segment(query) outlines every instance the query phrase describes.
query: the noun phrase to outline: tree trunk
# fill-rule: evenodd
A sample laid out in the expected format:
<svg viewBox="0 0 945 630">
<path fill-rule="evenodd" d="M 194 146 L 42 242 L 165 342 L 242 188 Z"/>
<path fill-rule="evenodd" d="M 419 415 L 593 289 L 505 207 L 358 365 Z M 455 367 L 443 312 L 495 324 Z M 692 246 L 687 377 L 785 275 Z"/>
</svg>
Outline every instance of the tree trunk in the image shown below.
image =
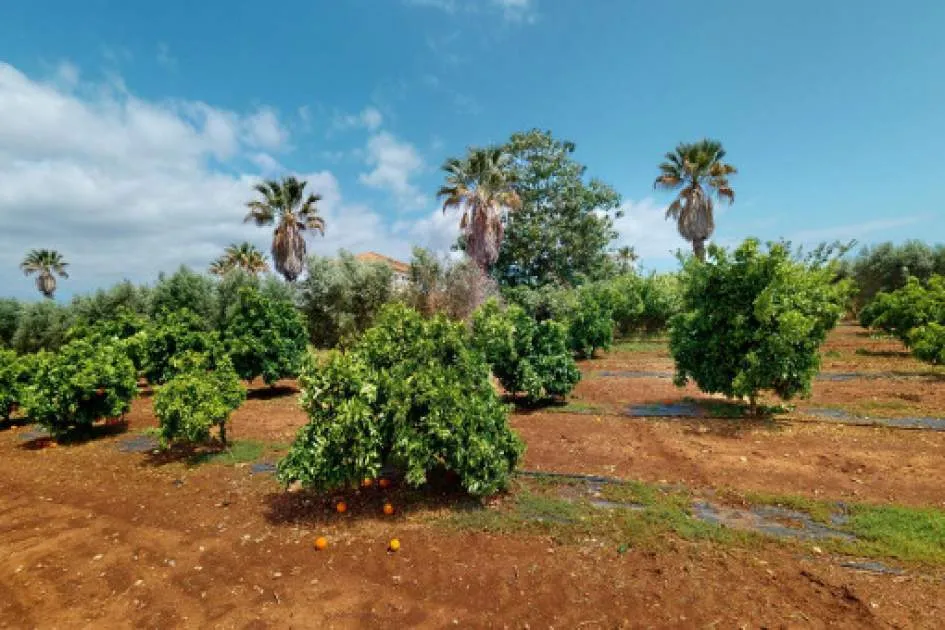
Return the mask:
<svg viewBox="0 0 945 630">
<path fill-rule="evenodd" d="M 227 444 L 226 429 L 226 425 L 225 421 L 220 424 L 220 428 L 219 433 L 221 442 L 225 447 Z"/>
<path fill-rule="evenodd" d="M 695 255 L 701 262 L 705 262 L 706 258 L 705 243 L 705 239 L 696 239 L 692 241 L 693 251 Z"/>
</svg>

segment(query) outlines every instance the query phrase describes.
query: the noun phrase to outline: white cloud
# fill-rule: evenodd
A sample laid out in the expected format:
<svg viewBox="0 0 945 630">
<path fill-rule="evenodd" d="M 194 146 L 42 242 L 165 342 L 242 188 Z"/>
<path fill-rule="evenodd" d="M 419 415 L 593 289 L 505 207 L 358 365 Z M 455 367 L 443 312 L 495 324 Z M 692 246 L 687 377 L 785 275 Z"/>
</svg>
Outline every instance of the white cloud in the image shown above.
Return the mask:
<svg viewBox="0 0 945 630">
<path fill-rule="evenodd" d="M 533 0 L 492 0 L 492 3 L 501 9 L 506 20 L 514 22 L 533 22 L 535 18 L 535 6 L 536 2 Z"/>
<path fill-rule="evenodd" d="M 861 239 L 868 235 L 918 223 L 926 217 L 919 216 L 907 216 L 891 219 L 879 219 L 824 228 L 807 229 L 794 232 L 788 238 L 796 244 L 815 244 L 825 241 L 839 240 L 844 241 L 851 239 Z"/>
<path fill-rule="evenodd" d="M 459 233 L 460 210 L 456 208 L 452 208 L 444 212 L 439 208 L 423 218 L 415 221 L 403 221 L 396 223 L 393 227 L 394 232 L 402 235 L 412 243 L 435 251 L 446 252 L 456 243 Z"/>
<path fill-rule="evenodd" d="M 531 23 L 535 21 L 537 0 L 491 0 L 485 5 L 482 0 L 404 0 L 405 5 L 430 8 L 439 10 L 449 14 L 454 14 L 459 12 L 476 13 L 488 8 L 499 11 L 506 21 Z"/>
<path fill-rule="evenodd" d="M 389 132 L 381 131 L 370 138 L 367 145 L 366 163 L 374 168 L 369 172 L 359 175 L 359 180 L 368 186 L 392 192 L 402 207 L 411 208 L 422 206 L 425 202 L 425 198 L 411 182 L 410 178 L 421 170 L 424 164 L 415 147 L 410 143 L 399 140 Z"/>
<path fill-rule="evenodd" d="M 268 252 L 272 233 L 241 222 L 258 175 L 239 166 L 254 163 L 264 171 L 278 167 L 278 156 L 267 149 L 283 145 L 284 135 L 273 111 L 265 108 L 245 115 L 196 101 L 149 102 L 113 86 L 82 85 L 76 90 L 32 79 L 9 65 L 0 63 L 0 226 L 0 285 L 6 294 L 34 297 L 33 284 L 17 270 L 25 251 L 38 247 L 59 249 L 70 263 L 71 278 L 60 285 L 61 296 L 107 285 L 126 277 L 136 281 L 153 281 L 159 270 L 172 270 L 183 263 L 202 270 L 230 242 L 248 240 Z M 312 238 L 309 251 L 327 254 L 342 246 L 353 250 L 374 249 L 394 255 L 406 255 L 410 250 L 405 240 L 395 237 L 381 216 L 364 206 L 346 201 L 332 172 L 301 174 L 324 200 L 319 204 L 328 224 L 326 238 Z M 394 185 L 397 179 L 386 157 L 378 163 L 377 181 Z M 408 175 L 415 162 L 407 159 Z M 225 171 L 213 166 L 222 161 Z"/>
<path fill-rule="evenodd" d="M 383 116 L 379 110 L 372 106 L 368 106 L 358 114 L 354 114 L 336 115 L 333 124 L 333 128 L 337 130 L 342 130 L 352 128 L 364 128 L 373 131 L 377 130 L 383 122 Z"/>
<path fill-rule="evenodd" d="M 275 111 L 268 107 L 263 107 L 245 121 L 245 131 L 248 143 L 266 150 L 276 150 L 282 147 L 288 138 L 288 132 L 281 124 Z"/>
<path fill-rule="evenodd" d="M 652 198 L 646 198 L 640 201 L 627 201 L 622 204 L 623 216 L 615 221 L 615 228 L 619 234 L 618 238 L 611 244 L 613 248 L 628 245 L 633 246 L 640 259 L 642 265 L 649 268 L 665 266 L 669 262 L 675 260 L 675 252 L 679 249 L 687 249 L 689 244 L 678 235 L 675 222 L 665 218 L 666 206 L 657 204 Z"/>
</svg>

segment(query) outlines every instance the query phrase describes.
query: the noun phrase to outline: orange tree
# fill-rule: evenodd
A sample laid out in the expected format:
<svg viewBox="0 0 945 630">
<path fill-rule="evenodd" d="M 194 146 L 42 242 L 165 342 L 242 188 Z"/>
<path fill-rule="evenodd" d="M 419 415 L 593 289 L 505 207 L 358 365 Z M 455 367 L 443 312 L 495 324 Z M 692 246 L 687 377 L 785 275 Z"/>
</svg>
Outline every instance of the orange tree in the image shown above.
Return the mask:
<svg viewBox="0 0 945 630">
<path fill-rule="evenodd" d="M 705 392 L 748 399 L 754 413 L 758 394 L 763 390 L 771 390 L 783 399 L 809 393 L 811 381 L 820 368 L 819 347 L 841 316 L 850 291 L 849 283 L 836 282 L 836 269 L 832 263 L 803 262 L 793 259 L 787 244 L 770 244 L 766 253 L 755 239 L 748 239 L 732 253 L 710 245 L 708 260 L 704 263 L 693 257 L 685 263 L 681 276 L 683 288 L 683 309 L 671 322 L 670 347 L 676 366 L 675 382 L 681 387 L 691 379 Z"/>
<path fill-rule="evenodd" d="M 408 485 L 421 486 L 432 471 L 443 468 L 456 474 L 464 488 L 473 495 L 488 495 L 505 487 L 524 447 L 507 422 L 508 408 L 502 404 L 490 382 L 488 366 L 480 353 L 471 347 L 465 325 L 448 321 L 443 315 L 426 320 L 413 310 L 398 304 L 383 308 L 375 324 L 346 352 L 333 351 L 320 363 L 309 361 L 300 378 L 302 405 L 311 420 L 299 432 L 287 456 L 278 465 L 278 476 L 283 483 L 299 482 L 322 490 L 342 487 L 379 474 L 383 466 L 390 465 L 402 470 Z"/>
</svg>

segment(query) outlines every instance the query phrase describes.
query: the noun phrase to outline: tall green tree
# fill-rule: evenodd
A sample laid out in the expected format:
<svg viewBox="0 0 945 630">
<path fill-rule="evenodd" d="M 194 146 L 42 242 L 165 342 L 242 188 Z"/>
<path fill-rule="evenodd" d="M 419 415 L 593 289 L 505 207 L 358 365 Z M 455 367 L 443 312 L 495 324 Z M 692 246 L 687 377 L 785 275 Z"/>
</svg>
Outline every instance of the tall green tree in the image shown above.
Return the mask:
<svg viewBox="0 0 945 630">
<path fill-rule="evenodd" d="M 255 190 L 263 197 L 246 203 L 249 211 L 243 222 L 253 222 L 259 227 L 275 225 L 271 251 L 275 268 L 288 282 L 294 282 L 301 274 L 305 267 L 307 250 L 304 235 L 307 230 L 314 230 L 324 235 L 325 221 L 318 213 L 317 203 L 321 198 L 318 194 L 305 194 L 307 182 L 300 180 L 293 176 L 286 176 L 279 182 L 272 180 L 256 185 Z"/>
<path fill-rule="evenodd" d="M 234 269 L 239 269 L 253 275 L 268 271 L 269 267 L 264 255 L 254 244 L 247 242 L 243 242 L 238 244 L 234 243 L 230 245 L 224 250 L 224 254 L 211 263 L 209 270 L 212 274 L 221 276 Z"/>
<path fill-rule="evenodd" d="M 659 165 L 660 173 L 653 184 L 655 188 L 672 191 L 679 191 L 677 197 L 667 209 L 666 218 L 676 220 L 679 234 L 692 244 L 693 252 L 699 260 L 704 261 L 706 256 L 705 244 L 715 230 L 713 196 L 734 204 L 735 193 L 728 179 L 729 175 L 737 173 L 736 168 L 723 161 L 726 154 L 720 142 L 706 139 L 694 143 L 680 143 L 674 151 L 666 154 L 666 161 Z"/>
<path fill-rule="evenodd" d="M 455 207 L 462 210 L 460 227 L 466 252 L 485 274 L 497 260 L 504 233 L 503 213 L 516 210 L 521 206 L 521 199 L 513 187 L 507 167 L 509 157 L 499 148 L 471 148 L 464 159 L 450 158 L 444 164 L 445 181 L 438 191 L 437 196 L 444 199 L 443 212 Z"/>
<path fill-rule="evenodd" d="M 36 283 L 38 290 L 47 298 L 53 298 L 57 285 L 56 276 L 63 278 L 69 278 L 66 268 L 68 264 L 57 250 L 34 249 L 27 254 L 20 266 L 26 275 L 37 274 Z"/>
<path fill-rule="evenodd" d="M 508 170 L 522 203 L 521 210 L 507 216 L 505 236 L 494 271 L 497 280 L 505 285 L 579 284 L 584 278 L 597 279 L 606 275 L 613 264 L 608 255 L 608 245 L 616 236 L 614 220 L 622 215 L 619 194 L 610 186 L 598 180 L 586 178 L 586 167 L 572 157 L 576 147 L 572 142 L 555 138 L 550 131 L 536 130 L 514 133 L 502 149 L 509 155 Z"/>
</svg>

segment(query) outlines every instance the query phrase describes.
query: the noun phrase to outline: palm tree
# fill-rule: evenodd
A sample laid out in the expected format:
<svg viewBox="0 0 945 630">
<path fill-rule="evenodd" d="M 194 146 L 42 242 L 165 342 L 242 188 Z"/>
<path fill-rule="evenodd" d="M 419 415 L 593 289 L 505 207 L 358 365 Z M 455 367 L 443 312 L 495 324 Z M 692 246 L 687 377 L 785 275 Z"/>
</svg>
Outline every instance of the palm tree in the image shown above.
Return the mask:
<svg viewBox="0 0 945 630">
<path fill-rule="evenodd" d="M 440 187 L 436 197 L 444 197 L 443 211 L 453 207 L 461 208 L 463 212 L 460 224 L 466 252 L 484 273 L 497 260 L 504 230 L 502 219 L 502 211 L 513 211 L 521 207 L 521 200 L 514 188 L 506 166 L 510 157 L 497 148 L 472 148 L 465 159 L 449 158 L 441 168 L 446 173 L 444 185 Z"/>
<path fill-rule="evenodd" d="M 211 263 L 209 272 L 216 275 L 223 275 L 231 270 L 238 268 L 253 275 L 268 271 L 269 267 L 265 259 L 265 255 L 254 245 L 248 242 L 229 245 L 221 256 Z"/>
<path fill-rule="evenodd" d="M 27 254 L 20 266 L 26 276 L 39 273 L 36 279 L 37 288 L 47 298 L 53 298 L 57 283 L 55 275 L 65 278 L 69 277 L 66 271 L 67 264 L 60 253 L 54 250 L 34 249 Z"/>
<path fill-rule="evenodd" d="M 268 226 L 276 224 L 274 232 L 271 250 L 275 268 L 289 282 L 295 281 L 301 274 L 304 268 L 306 255 L 306 245 L 303 233 L 307 230 L 315 230 L 324 235 L 325 221 L 318 213 L 316 205 L 321 198 L 318 194 L 305 194 L 306 182 L 298 180 L 294 175 L 282 178 L 281 182 L 270 180 L 253 187 L 262 196 L 263 200 L 254 200 L 247 203 L 249 211 L 243 222 L 253 221 L 257 226 Z"/>
<path fill-rule="evenodd" d="M 723 162 L 725 152 L 720 142 L 706 139 L 695 143 L 680 143 L 673 152 L 666 154 L 666 161 L 659 165 L 661 173 L 654 182 L 654 187 L 666 190 L 679 190 L 678 196 L 667 209 L 666 218 L 676 219 L 679 235 L 692 243 L 694 253 L 700 260 L 705 261 L 705 243 L 714 231 L 714 212 L 713 194 L 718 198 L 733 203 L 735 194 L 728 180 L 728 176 L 737 172 L 736 168 Z"/>
</svg>

